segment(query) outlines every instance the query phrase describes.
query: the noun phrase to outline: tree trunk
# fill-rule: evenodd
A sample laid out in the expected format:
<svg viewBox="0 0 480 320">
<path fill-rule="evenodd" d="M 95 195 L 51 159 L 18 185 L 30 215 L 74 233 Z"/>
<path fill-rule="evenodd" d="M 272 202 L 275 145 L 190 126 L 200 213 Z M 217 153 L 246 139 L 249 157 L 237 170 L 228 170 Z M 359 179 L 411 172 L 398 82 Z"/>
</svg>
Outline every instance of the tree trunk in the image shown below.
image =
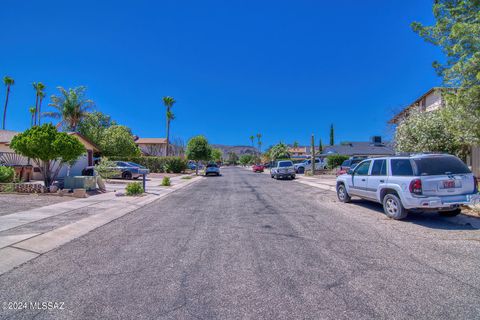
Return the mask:
<svg viewBox="0 0 480 320">
<path fill-rule="evenodd" d="M 4 107 L 4 112 L 3 116 L 2 129 L 5 130 L 6 126 L 6 115 L 8 102 L 9 98 L 10 86 L 9 84 L 7 87 L 6 99 Z"/>
<path fill-rule="evenodd" d="M 38 124 L 40 127 L 41 123 L 41 107 L 43 98 L 41 96 L 39 100 L 38 111 Z"/>
<path fill-rule="evenodd" d="M 36 97 L 35 112 L 35 118 L 34 125 L 37 125 L 38 108 L 38 106 L 39 96 L 37 91 Z"/>
<path fill-rule="evenodd" d="M 167 112 L 167 124 L 166 145 L 166 156 L 170 155 L 169 154 L 169 131 L 170 127 L 169 110 L 170 110 L 168 107 Z"/>
<path fill-rule="evenodd" d="M 196 175 L 198 175 L 198 172 L 199 162 L 197 159 L 196 164 Z"/>
</svg>

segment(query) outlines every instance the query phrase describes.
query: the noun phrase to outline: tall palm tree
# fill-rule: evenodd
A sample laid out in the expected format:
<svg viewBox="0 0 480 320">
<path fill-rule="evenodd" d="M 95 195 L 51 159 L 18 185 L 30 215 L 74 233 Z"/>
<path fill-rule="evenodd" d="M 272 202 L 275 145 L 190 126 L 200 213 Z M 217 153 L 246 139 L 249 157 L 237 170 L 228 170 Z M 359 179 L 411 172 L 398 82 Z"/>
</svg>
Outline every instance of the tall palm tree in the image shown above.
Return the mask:
<svg viewBox="0 0 480 320">
<path fill-rule="evenodd" d="M 250 139 L 253 150 L 254 155 L 255 155 L 255 151 L 254 142 L 255 137 L 256 136 L 252 135 L 248 138 Z"/>
<path fill-rule="evenodd" d="M 257 133 L 256 135 L 257 139 L 258 150 L 260 154 L 261 152 L 261 144 L 262 146 L 261 137 L 262 137 L 261 133 Z"/>
<path fill-rule="evenodd" d="M 167 124 L 166 131 L 166 156 L 170 155 L 169 154 L 169 148 L 170 128 L 170 121 L 175 119 L 175 117 L 171 110 L 171 109 L 176 102 L 174 98 L 169 96 L 165 96 L 164 98 L 163 96 L 163 103 L 166 108 L 166 126 Z"/>
<path fill-rule="evenodd" d="M 60 120 L 56 127 L 58 128 L 62 127 L 66 130 L 76 131 L 79 124 L 83 119 L 94 107 L 94 102 L 86 98 L 85 95 L 86 87 L 80 86 L 81 87 L 71 88 L 67 90 L 62 87 L 57 88 L 60 92 L 59 96 L 53 95 L 51 97 L 51 103 L 48 105 L 57 110 L 53 112 L 44 112 L 43 115 L 49 117 Z"/>
<path fill-rule="evenodd" d="M 6 87 L 6 98 L 4 107 L 3 120 L 2 125 L 2 129 L 5 130 L 6 126 L 6 115 L 9 97 L 10 91 L 11 86 L 14 85 L 14 79 L 9 77 L 10 76 L 5 76 L 3 79 L 4 84 Z"/>
<path fill-rule="evenodd" d="M 37 115 L 38 117 L 38 125 L 41 125 L 41 110 L 42 102 L 46 95 L 45 92 L 45 85 L 41 84 L 43 83 L 38 83 L 38 93 L 37 93 L 39 98 Z"/>
<path fill-rule="evenodd" d="M 32 105 L 29 109 L 29 111 L 31 115 L 31 127 L 35 126 L 34 125 L 34 121 L 36 112 L 36 108 L 33 106 Z"/>
<path fill-rule="evenodd" d="M 38 124 L 37 123 L 37 118 L 39 118 L 39 106 L 40 96 L 43 95 L 44 95 L 44 91 L 45 87 L 42 82 L 33 82 L 32 85 L 35 91 L 36 96 L 35 107 L 36 108 L 34 125 Z"/>
</svg>

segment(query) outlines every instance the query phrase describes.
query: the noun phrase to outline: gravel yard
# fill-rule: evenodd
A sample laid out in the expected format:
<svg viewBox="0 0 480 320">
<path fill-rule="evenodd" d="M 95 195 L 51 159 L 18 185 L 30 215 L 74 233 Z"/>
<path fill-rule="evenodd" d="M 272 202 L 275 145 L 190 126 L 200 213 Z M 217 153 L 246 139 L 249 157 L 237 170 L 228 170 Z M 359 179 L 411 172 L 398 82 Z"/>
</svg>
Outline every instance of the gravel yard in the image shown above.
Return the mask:
<svg viewBox="0 0 480 320">
<path fill-rule="evenodd" d="M 71 197 L 63 197 L 51 195 L 24 194 L 23 194 L 0 194 L 0 216 L 36 208 L 51 205 L 57 203 L 68 201 L 75 199 Z"/>
</svg>

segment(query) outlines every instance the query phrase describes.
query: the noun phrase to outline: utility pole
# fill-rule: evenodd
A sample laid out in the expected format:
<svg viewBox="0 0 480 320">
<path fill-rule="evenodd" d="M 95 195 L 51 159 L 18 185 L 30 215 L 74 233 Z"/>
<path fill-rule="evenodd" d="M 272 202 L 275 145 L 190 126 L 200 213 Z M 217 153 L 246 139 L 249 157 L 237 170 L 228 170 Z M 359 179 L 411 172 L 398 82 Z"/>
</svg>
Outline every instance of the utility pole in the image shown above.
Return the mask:
<svg viewBox="0 0 480 320">
<path fill-rule="evenodd" d="M 311 139 L 311 163 L 312 177 L 315 173 L 315 146 L 314 135 L 312 132 Z"/>
</svg>

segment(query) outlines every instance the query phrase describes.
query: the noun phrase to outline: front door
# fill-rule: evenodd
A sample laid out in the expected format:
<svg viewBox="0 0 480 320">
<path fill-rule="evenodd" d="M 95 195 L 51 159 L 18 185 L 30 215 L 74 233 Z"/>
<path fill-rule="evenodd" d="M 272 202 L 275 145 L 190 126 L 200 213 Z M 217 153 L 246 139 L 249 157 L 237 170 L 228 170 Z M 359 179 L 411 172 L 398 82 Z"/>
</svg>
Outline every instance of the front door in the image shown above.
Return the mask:
<svg viewBox="0 0 480 320">
<path fill-rule="evenodd" d="M 371 160 L 367 160 L 360 163 L 355 169 L 353 173 L 352 184 L 350 188 L 350 192 L 351 194 L 363 197 L 367 196 L 366 191 L 368 180 L 368 175 L 371 162 Z"/>
<path fill-rule="evenodd" d="M 91 150 L 87 150 L 87 156 L 88 166 L 93 166 L 93 151 Z"/>
</svg>

